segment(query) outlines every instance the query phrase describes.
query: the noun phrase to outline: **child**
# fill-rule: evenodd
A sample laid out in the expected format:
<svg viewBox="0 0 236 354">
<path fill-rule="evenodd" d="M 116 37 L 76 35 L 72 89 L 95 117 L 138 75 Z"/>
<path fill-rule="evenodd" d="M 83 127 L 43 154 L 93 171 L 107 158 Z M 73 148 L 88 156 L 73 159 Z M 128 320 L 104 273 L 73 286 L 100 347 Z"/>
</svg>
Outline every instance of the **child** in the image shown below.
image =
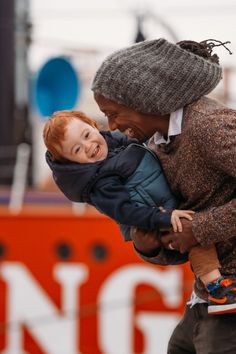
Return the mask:
<svg viewBox="0 0 236 354">
<path fill-rule="evenodd" d="M 71 200 L 77 202 L 86 202 L 94 206 L 100 211 L 113 219 L 120 224 L 121 230 L 126 240 L 130 240 L 129 227 L 134 226 L 149 230 L 161 229 L 172 226 L 175 232 L 182 232 L 181 218 L 192 220 L 193 211 L 175 210 L 177 202 L 170 190 L 159 162 L 155 154 L 134 139 L 129 139 L 122 133 L 103 131 L 98 130 L 96 122 L 79 111 L 60 111 L 54 113 L 52 117 L 46 122 L 43 135 L 45 144 L 48 149 L 46 159 L 53 173 L 54 180 L 65 195 Z M 209 292 L 208 303 L 208 312 L 214 314 L 236 311 L 236 303 L 233 292 L 235 287 L 231 281 L 222 277 L 218 269 L 220 265 L 217 258 L 215 247 L 206 248 L 200 247 L 194 247 L 189 253 L 189 258 L 195 275 L 201 279 Z M 168 252 L 178 252 L 173 249 Z"/>
</svg>

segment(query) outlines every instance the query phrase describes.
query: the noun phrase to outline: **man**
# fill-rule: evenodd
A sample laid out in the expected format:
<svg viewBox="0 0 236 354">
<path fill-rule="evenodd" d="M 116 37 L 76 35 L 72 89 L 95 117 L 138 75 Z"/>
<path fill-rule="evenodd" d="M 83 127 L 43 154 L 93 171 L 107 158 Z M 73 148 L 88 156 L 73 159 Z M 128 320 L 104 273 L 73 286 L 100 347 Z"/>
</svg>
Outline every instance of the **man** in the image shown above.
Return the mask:
<svg viewBox="0 0 236 354">
<path fill-rule="evenodd" d="M 159 239 L 154 231 L 148 233 L 141 230 L 133 230 L 132 237 L 136 250 L 144 260 L 156 264 L 177 264 L 186 261 L 188 251 L 198 244 L 206 247 L 215 245 L 221 265 L 221 273 L 231 279 L 236 279 L 236 141 L 236 112 L 205 96 L 214 89 L 221 79 L 222 71 L 216 55 L 211 55 L 215 43 L 206 41 L 198 43 L 190 41 L 184 41 L 175 46 L 163 39 L 147 41 L 120 50 L 110 55 L 102 64 L 95 76 L 92 87 L 96 102 L 107 117 L 111 130 L 119 129 L 130 136 L 144 141 L 150 138 L 149 144 L 155 151 L 162 163 L 164 170 L 173 192 L 182 200 L 181 208 L 197 211 L 192 222 L 183 219 L 184 230 L 181 234 L 168 231 Z M 228 353 L 232 354 L 236 352 L 236 314 L 226 314 L 219 316 L 208 315 L 206 304 L 206 291 L 200 281 L 196 279 L 192 298 L 181 321 L 169 341 L 168 354 L 191 354 Z M 232 284 L 224 286 L 231 286 L 229 296 L 235 300 L 235 289 Z M 222 302 L 230 300 L 222 293 Z"/>
</svg>

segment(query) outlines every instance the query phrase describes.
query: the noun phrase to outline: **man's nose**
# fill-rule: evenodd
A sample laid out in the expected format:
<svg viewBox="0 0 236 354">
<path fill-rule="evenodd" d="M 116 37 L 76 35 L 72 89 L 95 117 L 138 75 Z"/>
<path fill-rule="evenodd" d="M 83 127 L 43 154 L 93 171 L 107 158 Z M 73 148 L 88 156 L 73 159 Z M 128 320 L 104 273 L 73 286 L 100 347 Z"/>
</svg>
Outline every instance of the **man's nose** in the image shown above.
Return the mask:
<svg viewBox="0 0 236 354">
<path fill-rule="evenodd" d="M 110 118 L 109 120 L 108 118 L 108 121 L 109 129 L 113 131 L 114 130 L 118 129 L 118 125 L 116 124 L 115 119 Z"/>
</svg>

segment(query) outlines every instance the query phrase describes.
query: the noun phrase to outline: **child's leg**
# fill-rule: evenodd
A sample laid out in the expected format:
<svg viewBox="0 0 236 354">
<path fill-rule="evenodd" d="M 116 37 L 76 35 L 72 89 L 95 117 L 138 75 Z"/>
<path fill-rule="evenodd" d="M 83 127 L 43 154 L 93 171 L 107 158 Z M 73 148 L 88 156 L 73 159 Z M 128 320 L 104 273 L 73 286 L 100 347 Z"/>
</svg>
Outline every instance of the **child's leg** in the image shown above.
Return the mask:
<svg viewBox="0 0 236 354">
<path fill-rule="evenodd" d="M 189 253 L 189 259 L 194 273 L 196 277 L 201 279 L 209 293 L 208 300 L 208 312 L 212 314 L 217 314 L 231 312 L 236 312 L 236 285 L 232 281 L 221 276 L 219 269 L 220 265 L 216 251 L 215 246 L 207 247 L 195 246 Z"/>
<path fill-rule="evenodd" d="M 191 264 L 194 273 L 196 277 L 201 279 L 205 286 L 210 282 L 214 281 L 216 279 L 221 276 L 219 269 L 221 267 L 218 258 L 215 247 L 214 246 L 208 247 L 196 246 L 191 249 L 189 253 L 189 260 Z"/>
</svg>

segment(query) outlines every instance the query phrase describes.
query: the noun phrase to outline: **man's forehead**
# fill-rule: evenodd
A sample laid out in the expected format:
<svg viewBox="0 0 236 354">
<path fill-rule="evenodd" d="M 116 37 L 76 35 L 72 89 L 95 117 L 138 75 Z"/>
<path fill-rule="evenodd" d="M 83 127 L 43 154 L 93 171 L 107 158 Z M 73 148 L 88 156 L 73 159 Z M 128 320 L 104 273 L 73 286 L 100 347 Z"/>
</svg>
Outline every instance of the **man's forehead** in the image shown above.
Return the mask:
<svg viewBox="0 0 236 354">
<path fill-rule="evenodd" d="M 111 108 L 113 109 L 125 107 L 125 106 L 122 105 L 114 101 L 113 101 L 106 97 L 102 95 L 98 94 L 94 94 L 94 97 L 96 101 L 99 105 L 100 107 Z"/>
</svg>

